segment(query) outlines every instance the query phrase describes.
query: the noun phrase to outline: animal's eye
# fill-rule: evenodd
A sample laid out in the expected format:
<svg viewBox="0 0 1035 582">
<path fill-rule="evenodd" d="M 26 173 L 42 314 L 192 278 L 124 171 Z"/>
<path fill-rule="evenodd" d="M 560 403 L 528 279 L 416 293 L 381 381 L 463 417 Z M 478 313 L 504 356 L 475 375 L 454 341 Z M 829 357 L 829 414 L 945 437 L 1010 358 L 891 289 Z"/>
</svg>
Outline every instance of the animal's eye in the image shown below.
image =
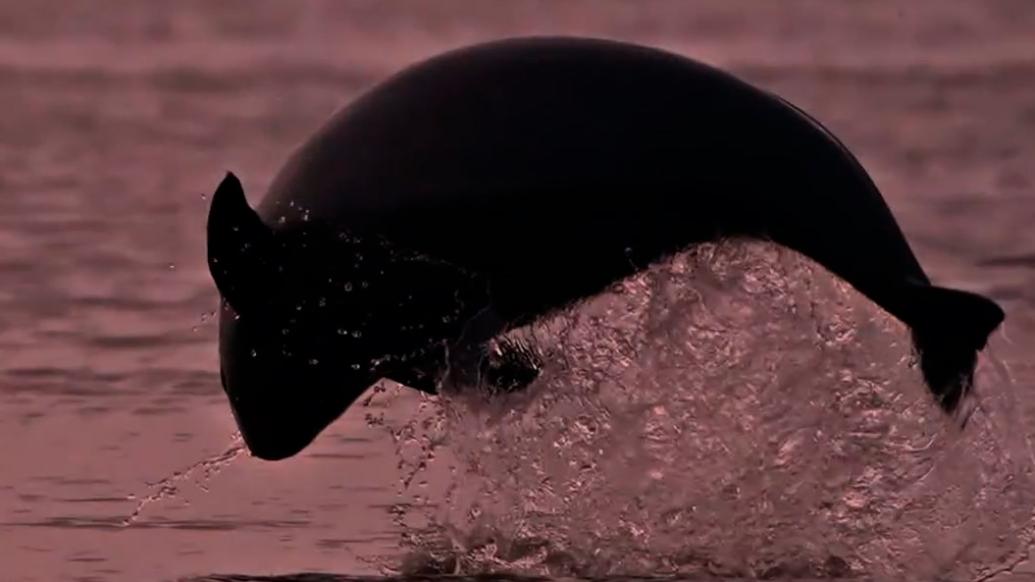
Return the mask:
<svg viewBox="0 0 1035 582">
<path fill-rule="evenodd" d="M 491 390 L 498 392 L 513 392 L 523 389 L 538 377 L 542 369 L 542 358 L 533 347 L 524 342 L 510 339 L 501 339 L 494 342 L 490 345 L 487 356 L 483 359 L 482 364 L 481 376 Z"/>
</svg>

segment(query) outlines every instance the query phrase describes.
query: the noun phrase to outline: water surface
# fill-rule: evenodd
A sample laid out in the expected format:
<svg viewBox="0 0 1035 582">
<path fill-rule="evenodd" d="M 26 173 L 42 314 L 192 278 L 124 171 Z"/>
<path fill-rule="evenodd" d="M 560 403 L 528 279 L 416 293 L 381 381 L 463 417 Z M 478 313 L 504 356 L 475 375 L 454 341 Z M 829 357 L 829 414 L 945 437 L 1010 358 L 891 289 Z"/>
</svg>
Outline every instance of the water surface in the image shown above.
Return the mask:
<svg viewBox="0 0 1035 582">
<path fill-rule="evenodd" d="M 1025 419 L 1034 412 L 1035 280 L 1035 196 L 1032 190 L 1035 153 L 1035 10 L 1024 0 L 975 3 L 917 2 L 901 7 L 797 1 L 780 3 L 726 2 L 624 4 L 544 3 L 402 5 L 370 2 L 12 1 L 0 1 L 0 261 L 0 542 L 5 580 L 158 580 L 215 573 L 274 574 L 323 571 L 370 576 L 401 560 L 399 515 L 415 492 L 401 496 L 398 446 L 377 419 L 401 425 L 420 403 L 410 395 L 376 399 L 352 410 L 297 459 L 271 465 L 236 453 L 233 423 L 219 387 L 213 314 L 218 302 L 203 259 L 207 197 L 227 168 L 241 175 L 254 204 L 292 147 L 314 130 L 334 109 L 394 70 L 414 60 L 452 47 L 506 35 L 559 32 L 613 37 L 666 47 L 725 67 L 796 102 L 826 123 L 860 158 L 881 188 L 923 264 L 935 282 L 985 293 L 1004 304 L 1008 321 L 992 346 L 1013 384 Z M 1013 428 L 1030 434 L 1035 424 L 1026 420 Z"/>
</svg>

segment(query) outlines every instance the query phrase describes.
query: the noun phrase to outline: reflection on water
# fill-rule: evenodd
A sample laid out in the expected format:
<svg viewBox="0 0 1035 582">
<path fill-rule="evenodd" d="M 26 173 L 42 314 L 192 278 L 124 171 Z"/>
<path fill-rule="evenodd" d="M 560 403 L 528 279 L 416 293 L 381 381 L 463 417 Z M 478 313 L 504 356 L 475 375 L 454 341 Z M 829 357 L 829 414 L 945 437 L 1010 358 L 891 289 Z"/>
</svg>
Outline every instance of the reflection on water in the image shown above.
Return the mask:
<svg viewBox="0 0 1035 582">
<path fill-rule="evenodd" d="M 476 576 L 416 575 L 393 577 L 339 576 L 332 574 L 297 574 L 285 576 L 207 576 L 200 578 L 183 579 L 179 582 L 375 582 L 487 582 L 491 581 L 508 582 L 551 582 L 561 580 L 573 582 L 658 582 L 662 581 L 675 582 L 737 582 L 737 578 L 697 577 L 685 578 L 638 576 L 615 576 L 591 578 L 554 578 L 538 576 L 521 576 L 500 574 Z"/>
<path fill-rule="evenodd" d="M 758 578 L 735 578 L 708 576 L 678 577 L 634 576 L 600 576 L 592 578 L 527 576 L 520 576 L 501 574 L 474 576 L 425 575 L 373 577 L 357 576 L 340 576 L 332 574 L 296 574 L 284 576 L 207 576 L 200 578 L 183 579 L 177 582 L 376 582 L 533 582 L 715 582 L 746 582 Z M 823 582 L 832 582 L 858 580 L 858 578 L 822 578 Z M 799 582 L 808 582 L 821 579 L 795 578 Z"/>
<path fill-rule="evenodd" d="M 941 284 L 987 293 L 1006 305 L 1008 321 L 993 346 L 1003 368 L 981 372 L 1013 376 L 1021 413 L 1030 414 L 1035 320 L 1035 199 L 1032 195 L 1035 69 L 1029 52 L 1035 17 L 1026 0 L 953 3 L 925 0 L 896 7 L 792 1 L 762 5 L 748 0 L 653 3 L 648 7 L 580 2 L 398 5 L 366 2 L 249 0 L 115 3 L 80 0 L 0 1 L 0 170 L 0 530 L 5 580 L 157 580 L 219 572 L 269 574 L 312 571 L 374 574 L 403 563 L 436 513 L 427 507 L 449 477 L 419 464 L 427 452 L 393 432 L 413 417 L 434 417 L 439 405 L 392 386 L 349 413 L 301 456 L 283 463 L 264 463 L 240 454 L 209 479 L 197 464 L 233 449 L 235 429 L 219 385 L 212 311 L 218 303 L 203 260 L 206 198 L 227 168 L 239 173 L 255 203 L 290 149 L 358 91 L 411 60 L 460 44 L 511 34 L 559 31 L 617 37 L 672 48 L 729 67 L 793 100 L 826 121 L 870 169 L 932 277 Z M 993 450 L 980 425 L 961 439 L 936 440 L 946 474 L 925 482 L 945 485 L 947 475 L 961 475 L 959 492 L 906 506 L 866 497 L 873 519 L 885 524 L 926 515 L 925 503 L 955 504 L 995 485 L 972 480 L 1004 469 L 988 456 L 972 459 L 987 472 L 967 472 L 969 456 L 949 453 Z M 690 453 L 669 458 L 677 469 L 660 480 L 666 496 L 695 495 L 720 482 L 703 481 L 683 492 L 676 484 L 688 465 L 740 461 L 745 484 L 758 487 L 760 455 L 774 445 L 765 434 L 773 425 L 757 420 L 739 458 Z M 927 562 L 942 563 L 971 536 L 979 518 L 949 529 Z M 607 499 L 641 525 L 633 500 L 616 495 L 573 499 L 587 510 Z M 476 569 L 474 530 L 462 528 L 447 540 L 467 544 L 458 554 Z M 454 510 L 467 507 L 484 480 L 474 479 L 449 497 Z M 774 351 L 770 356 L 811 382 L 807 362 Z M 803 430 L 799 447 L 812 447 L 821 465 L 835 440 L 809 440 Z M 891 456 L 861 433 L 851 441 L 864 455 Z M 609 521 L 612 535 L 630 536 L 636 559 L 651 545 Z M 517 509 L 513 490 L 493 512 L 499 523 Z M 872 337 L 866 350 L 874 362 L 894 362 Z M 666 445 L 679 441 L 672 425 L 660 423 L 656 435 Z M 918 455 L 894 456 L 901 471 L 919 470 Z M 685 424 L 685 435 L 733 425 Z M 539 522 L 571 531 L 583 524 L 575 514 L 569 523 Z M 988 539 L 972 546 L 1000 548 L 1015 540 Z M 621 442 L 657 454 L 650 439 Z M 451 426 L 474 432 L 480 415 Z M 1003 421 L 1017 435 L 1035 424 Z M 990 399 L 1003 381 L 982 379 Z M 513 476 L 524 484 L 537 474 L 527 467 Z M 879 545 L 862 545 L 860 555 L 881 556 Z M 775 498 L 769 511 L 791 515 Z M 809 412 L 828 423 L 830 408 Z M 1013 502 L 990 495 L 975 503 Z M 521 445 L 534 451 L 534 430 Z M 563 397 L 537 406 L 567 406 Z M 978 550 L 959 554 L 977 564 Z M 835 504 L 828 511 L 865 511 Z M 847 369 L 865 380 L 866 367 Z M 612 487 L 642 487 L 618 479 Z"/>
</svg>

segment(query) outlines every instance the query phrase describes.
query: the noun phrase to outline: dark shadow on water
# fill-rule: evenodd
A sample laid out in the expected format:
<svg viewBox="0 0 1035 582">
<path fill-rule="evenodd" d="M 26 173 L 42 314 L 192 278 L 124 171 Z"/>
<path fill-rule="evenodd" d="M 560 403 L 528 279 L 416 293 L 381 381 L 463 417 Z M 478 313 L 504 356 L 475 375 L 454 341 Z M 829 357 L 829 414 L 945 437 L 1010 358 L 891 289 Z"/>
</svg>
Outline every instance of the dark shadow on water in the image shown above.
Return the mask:
<svg viewBox="0 0 1035 582">
<path fill-rule="evenodd" d="M 731 578 L 707 576 L 612 576 L 593 578 L 522 576 L 499 574 L 484 574 L 476 576 L 461 576 L 439 575 L 385 577 L 369 576 L 349 576 L 334 574 L 293 574 L 285 576 L 250 576 L 235 574 L 221 574 L 197 578 L 184 578 L 175 582 L 488 582 L 492 581 L 511 582 L 709 582 L 736 582 L 752 580 L 780 580 L 788 582 L 835 582 L 851 580 L 857 582 L 867 580 L 862 578 Z"/>
</svg>

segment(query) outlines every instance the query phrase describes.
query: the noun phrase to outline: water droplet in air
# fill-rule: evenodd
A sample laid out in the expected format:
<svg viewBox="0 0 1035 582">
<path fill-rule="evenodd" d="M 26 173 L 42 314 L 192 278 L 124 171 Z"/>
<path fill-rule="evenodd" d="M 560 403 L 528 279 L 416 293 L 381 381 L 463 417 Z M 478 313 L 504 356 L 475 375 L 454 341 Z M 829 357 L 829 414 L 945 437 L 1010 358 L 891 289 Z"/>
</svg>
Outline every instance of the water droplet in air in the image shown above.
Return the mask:
<svg viewBox="0 0 1035 582">
<path fill-rule="evenodd" d="M 351 282 L 346 282 L 343 286 L 345 292 L 351 292 L 353 288 L 353 286 Z"/>
<path fill-rule="evenodd" d="M 316 358 L 312 358 L 309 360 L 309 364 L 315 366 L 319 364 L 319 360 Z"/>
</svg>

